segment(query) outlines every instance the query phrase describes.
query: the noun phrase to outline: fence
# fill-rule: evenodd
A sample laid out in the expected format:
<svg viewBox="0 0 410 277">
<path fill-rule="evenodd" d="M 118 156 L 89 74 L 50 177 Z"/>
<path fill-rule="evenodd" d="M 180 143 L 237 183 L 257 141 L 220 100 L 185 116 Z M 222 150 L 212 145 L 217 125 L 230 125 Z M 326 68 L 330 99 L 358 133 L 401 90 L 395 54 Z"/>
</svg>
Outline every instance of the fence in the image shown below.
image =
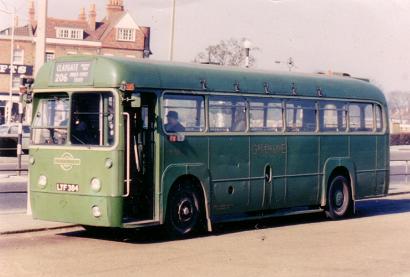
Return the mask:
<svg viewBox="0 0 410 277">
<path fill-rule="evenodd" d="M 22 163 L 22 156 L 26 156 L 29 154 L 25 154 L 21 153 L 16 155 L 18 148 L 14 147 L 1 147 L 0 149 L 0 153 L 4 154 L 5 152 L 8 154 L 12 153 L 12 156 L 7 156 L 7 158 L 15 158 L 16 160 L 16 168 L 0 168 L 0 172 L 15 172 L 18 174 L 16 175 L 21 175 L 21 172 L 27 172 L 28 170 L 27 168 L 23 168 Z M 4 159 L 3 155 L 1 155 L 3 159 Z"/>
</svg>

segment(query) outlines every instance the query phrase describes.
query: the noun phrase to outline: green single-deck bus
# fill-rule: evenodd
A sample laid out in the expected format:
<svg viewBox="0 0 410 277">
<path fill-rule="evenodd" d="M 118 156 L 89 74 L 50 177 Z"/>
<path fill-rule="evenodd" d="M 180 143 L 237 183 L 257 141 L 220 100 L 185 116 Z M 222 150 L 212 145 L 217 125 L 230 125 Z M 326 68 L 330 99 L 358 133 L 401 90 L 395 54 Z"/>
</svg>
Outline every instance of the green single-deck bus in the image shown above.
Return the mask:
<svg viewBox="0 0 410 277">
<path fill-rule="evenodd" d="M 210 232 L 214 223 L 323 211 L 334 220 L 355 212 L 355 200 L 386 195 L 389 185 L 389 143 L 387 105 L 383 93 L 370 83 L 348 77 L 332 77 L 316 74 L 277 73 L 203 65 L 169 63 L 98 56 L 68 56 L 49 62 L 42 67 L 36 78 L 32 95 L 33 113 L 29 166 L 31 204 L 34 218 L 73 223 L 93 227 L 139 228 L 163 224 L 176 235 L 186 235 L 206 227 Z"/>
</svg>

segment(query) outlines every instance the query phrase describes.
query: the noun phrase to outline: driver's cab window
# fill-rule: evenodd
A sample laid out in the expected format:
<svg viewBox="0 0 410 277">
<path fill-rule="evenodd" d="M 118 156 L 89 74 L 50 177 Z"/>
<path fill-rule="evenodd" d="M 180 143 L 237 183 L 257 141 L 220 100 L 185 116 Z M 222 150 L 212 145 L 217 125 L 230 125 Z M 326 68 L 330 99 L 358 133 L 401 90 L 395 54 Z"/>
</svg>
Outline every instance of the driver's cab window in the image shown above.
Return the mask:
<svg viewBox="0 0 410 277">
<path fill-rule="evenodd" d="M 70 130 L 71 130 L 70 137 L 71 144 L 100 145 L 98 146 L 112 145 L 114 142 L 114 98 L 111 93 L 74 93 L 72 97 L 71 119 Z"/>
</svg>

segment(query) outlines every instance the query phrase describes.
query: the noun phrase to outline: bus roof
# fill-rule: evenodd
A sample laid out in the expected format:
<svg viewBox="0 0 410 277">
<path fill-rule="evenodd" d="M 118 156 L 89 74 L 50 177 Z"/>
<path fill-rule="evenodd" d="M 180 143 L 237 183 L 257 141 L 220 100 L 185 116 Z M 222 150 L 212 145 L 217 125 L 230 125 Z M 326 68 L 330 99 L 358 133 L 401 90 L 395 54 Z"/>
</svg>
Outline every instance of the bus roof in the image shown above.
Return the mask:
<svg viewBox="0 0 410 277">
<path fill-rule="evenodd" d="M 134 83 L 137 89 L 185 90 L 190 91 L 228 92 L 233 93 L 243 92 L 263 95 L 267 93 L 281 95 L 292 95 L 292 91 L 296 92 L 297 96 L 318 96 L 318 88 L 324 97 L 374 100 L 385 104 L 385 98 L 382 92 L 375 86 L 367 82 L 348 77 L 330 76 L 318 74 L 306 74 L 286 72 L 277 72 L 259 71 L 250 69 L 226 67 L 212 65 L 173 63 L 139 59 L 140 60 L 105 56 L 66 56 L 47 63 L 40 70 L 35 80 L 34 89 L 93 87 L 101 88 L 112 87 L 119 87 L 123 81 Z"/>
</svg>

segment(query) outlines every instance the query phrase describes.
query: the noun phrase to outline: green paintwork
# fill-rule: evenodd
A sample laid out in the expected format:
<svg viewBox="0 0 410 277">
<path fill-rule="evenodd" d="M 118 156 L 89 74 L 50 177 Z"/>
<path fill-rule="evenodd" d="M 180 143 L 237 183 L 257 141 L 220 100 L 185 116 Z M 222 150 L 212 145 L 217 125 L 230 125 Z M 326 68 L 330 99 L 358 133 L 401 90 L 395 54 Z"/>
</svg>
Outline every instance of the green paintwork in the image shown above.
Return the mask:
<svg viewBox="0 0 410 277">
<path fill-rule="evenodd" d="M 72 150 L 67 147 L 64 149 L 44 149 L 40 147 L 31 146 L 30 155 L 34 160 L 34 164 L 30 166 L 30 186 L 33 212 L 34 216 L 42 219 L 92 225 L 98 223 L 95 225 L 120 226 L 122 215 L 122 201 L 123 187 L 117 184 L 123 184 L 123 164 L 122 153 L 118 151 L 94 151 L 91 149 Z M 73 165 L 70 170 L 64 170 L 60 165 L 56 164 L 55 159 L 62 157 L 64 153 L 70 153 L 74 158 L 80 161 L 80 165 Z M 57 191 L 57 183 L 74 184 L 79 184 L 79 192 L 63 192 Z M 91 190 L 90 181 L 97 176 L 100 179 L 102 188 L 98 193 Z M 99 205 L 103 214 L 102 218 L 95 219 L 90 212 L 93 205 Z M 47 175 L 47 186 L 43 189 L 38 186 L 38 180 L 40 175 Z M 110 159 L 114 162 L 112 168 L 106 168 L 105 163 L 106 159 Z"/>
<path fill-rule="evenodd" d="M 176 180 L 182 176 L 195 176 L 203 188 L 209 220 L 216 222 L 267 216 L 277 214 L 289 214 L 283 210 L 306 206 L 315 209 L 325 207 L 329 179 L 335 169 L 343 168 L 349 172 L 354 200 L 387 194 L 389 178 L 389 148 L 388 127 L 383 133 L 371 134 L 352 134 L 316 133 L 300 134 L 276 133 L 270 134 L 245 132 L 240 134 L 206 133 L 186 134 L 183 142 L 170 142 L 162 129 L 161 95 L 165 91 L 193 92 L 208 95 L 229 93 L 234 95 L 234 84 L 239 83 L 241 92 L 248 95 L 266 95 L 265 88 L 266 83 L 271 94 L 286 97 L 309 97 L 317 99 L 330 98 L 365 100 L 380 104 L 387 111 L 386 101 L 382 92 L 369 83 L 349 78 L 302 74 L 261 72 L 245 69 L 232 69 L 213 66 L 168 63 L 140 60 L 129 60 L 110 57 L 70 56 L 57 61 L 92 61 L 92 81 L 88 84 L 71 84 L 57 85 L 50 82 L 55 62 L 50 62 L 43 66 L 36 79 L 35 88 L 37 94 L 46 90 L 61 89 L 74 90 L 78 88 L 119 88 L 122 81 L 134 82 L 143 104 L 145 95 L 151 93 L 157 96 L 155 141 L 154 190 L 155 199 L 153 221 L 164 223 L 169 191 Z M 37 160 L 30 168 L 30 179 L 34 214 L 37 218 L 101 226 L 121 226 L 123 212 L 122 203 L 124 172 L 124 126 L 120 121 L 118 143 L 113 149 L 78 149 L 31 146 L 29 154 Z M 69 183 L 78 182 L 82 190 L 78 193 L 56 192 L 54 185 L 43 190 L 36 186 L 39 174 L 47 174 L 50 183 L 63 182 Z M 68 172 L 63 172 L 59 167 L 52 164 L 52 158 L 60 156 L 67 151 L 85 162 Z M 106 184 L 100 193 L 92 193 L 88 183 L 95 174 Z M 98 220 L 91 216 L 91 207 L 97 203 L 102 204 L 104 216 Z M 114 161 L 112 169 L 104 168 L 104 161 L 108 156 Z M 272 171 L 272 181 L 267 181 L 264 175 L 267 165 Z M 116 117 L 120 118 L 123 110 L 120 102 Z M 293 84 L 297 90 L 297 96 L 290 95 Z M 201 80 L 206 80 L 207 90 L 202 89 Z M 316 91 L 320 87 L 324 96 L 319 98 Z M 384 119 L 388 123 L 387 114 Z"/>
<path fill-rule="evenodd" d="M 119 87 L 122 81 L 135 83 L 137 89 L 174 90 L 202 91 L 201 80 L 205 80 L 207 85 L 207 91 L 224 92 L 234 92 L 234 83 L 239 82 L 240 91 L 255 94 L 265 94 L 265 82 L 273 95 L 291 95 L 292 83 L 296 88 L 297 96 L 317 96 L 317 88 L 321 89 L 324 96 L 329 97 L 369 100 L 385 103 L 385 98 L 382 92 L 374 86 L 364 81 L 343 77 L 332 77 L 316 74 L 301 74 L 282 72 L 272 72 L 204 65 L 171 63 L 146 60 L 134 60 L 115 57 L 93 56 L 67 56 L 48 63 L 43 66 L 36 77 L 34 89 L 43 89 L 57 87 L 72 87 L 77 85 L 67 84 L 54 84 L 51 79 L 56 61 L 93 61 L 92 83 L 83 87 Z"/>
</svg>

